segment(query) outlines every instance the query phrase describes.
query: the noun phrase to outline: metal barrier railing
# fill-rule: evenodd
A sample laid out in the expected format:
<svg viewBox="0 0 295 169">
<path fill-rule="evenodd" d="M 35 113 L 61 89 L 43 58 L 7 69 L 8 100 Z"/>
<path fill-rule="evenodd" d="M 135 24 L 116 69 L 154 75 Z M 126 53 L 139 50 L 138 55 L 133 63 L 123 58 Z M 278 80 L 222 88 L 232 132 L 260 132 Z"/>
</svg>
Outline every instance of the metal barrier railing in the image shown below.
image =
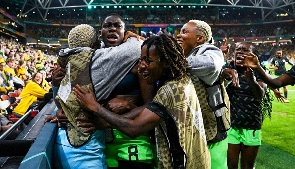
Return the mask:
<svg viewBox="0 0 295 169">
<path fill-rule="evenodd" d="M 20 126 L 30 115 L 30 111 L 32 111 L 31 109 L 29 110 L 18 120 L 5 132 L 0 136 L 0 140 L 3 140 L 10 134 Z"/>
<path fill-rule="evenodd" d="M 55 104 L 52 100 L 47 103 L 37 115 L 32 119 L 30 121 L 17 137 L 15 140 L 3 140 L 12 132 L 19 127 L 22 123 L 26 123 L 26 118 L 30 118 L 32 109 L 30 110 L 13 125 L 7 132 L 3 133 L 5 135 L 1 135 L 0 144 L 0 148 L 6 147 L 12 152 L 8 153 L 4 153 L 0 155 L 0 169 L 2 166 L 6 167 L 10 167 L 10 165 L 17 165 L 15 164 L 11 164 L 11 163 L 14 159 L 14 157 L 19 157 L 21 158 L 17 160 L 22 160 L 26 155 L 29 155 L 33 153 L 26 154 L 30 151 L 31 147 L 34 150 L 39 150 L 40 147 L 38 145 L 34 146 L 35 148 L 32 147 L 39 136 L 44 126 L 44 119 L 49 115 L 53 115 L 51 114 L 57 110 L 55 110 L 56 108 Z M 47 138 L 49 133 L 51 133 L 53 137 L 54 135 L 55 137 L 55 132 L 43 132 L 43 138 Z M 52 124 L 55 130 L 57 124 Z M 40 161 L 36 159 L 36 163 L 40 162 Z M 38 142 L 39 145 L 40 141 L 36 141 Z M 14 147 L 10 149 L 9 148 L 9 147 Z M 21 161 L 19 161 L 19 166 L 20 164 Z M 43 145 L 44 141 L 42 141 Z M 17 144 L 16 146 L 13 144 Z"/>
</svg>

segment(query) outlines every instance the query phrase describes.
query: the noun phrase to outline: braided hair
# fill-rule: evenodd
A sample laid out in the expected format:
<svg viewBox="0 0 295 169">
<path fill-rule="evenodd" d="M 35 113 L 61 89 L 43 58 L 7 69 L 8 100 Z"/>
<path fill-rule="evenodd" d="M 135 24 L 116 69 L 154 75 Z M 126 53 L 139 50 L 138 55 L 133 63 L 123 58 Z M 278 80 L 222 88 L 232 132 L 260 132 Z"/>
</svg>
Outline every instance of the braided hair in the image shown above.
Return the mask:
<svg viewBox="0 0 295 169">
<path fill-rule="evenodd" d="M 268 87 L 267 86 L 263 99 L 262 97 L 261 105 L 262 119 L 263 121 L 266 117 L 271 118 L 272 106 L 272 102 L 274 99 L 272 94 L 271 93 L 271 89 Z M 260 56 L 261 56 L 259 52 L 255 47 L 251 45 L 252 47 L 252 53 L 257 56 L 258 56 L 258 57 L 260 64 L 265 71 L 266 69 L 266 67 L 261 63 L 262 61 Z"/>
<path fill-rule="evenodd" d="M 159 56 L 161 62 L 166 62 L 169 66 L 165 73 L 165 76 L 166 80 L 178 79 L 179 78 L 186 74 L 186 70 L 187 62 L 182 48 L 173 37 L 166 35 L 163 34 L 159 36 L 155 36 L 144 41 L 141 47 L 142 48 L 144 47 L 142 46 L 147 46 L 147 56 L 149 56 L 149 50 L 151 46 L 155 46 L 157 55 Z"/>
</svg>

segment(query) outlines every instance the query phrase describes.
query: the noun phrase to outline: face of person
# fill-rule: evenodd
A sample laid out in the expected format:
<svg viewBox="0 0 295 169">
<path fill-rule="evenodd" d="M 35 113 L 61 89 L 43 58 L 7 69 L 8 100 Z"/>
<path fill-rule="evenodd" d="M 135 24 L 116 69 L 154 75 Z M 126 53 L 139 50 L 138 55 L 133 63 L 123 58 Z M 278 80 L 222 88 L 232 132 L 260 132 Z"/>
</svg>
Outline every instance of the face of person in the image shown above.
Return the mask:
<svg viewBox="0 0 295 169">
<path fill-rule="evenodd" d="M 17 52 L 15 55 L 15 58 L 16 60 L 20 60 L 20 56 Z"/>
<path fill-rule="evenodd" d="M 282 57 L 282 51 L 277 51 L 276 54 L 278 57 Z"/>
<path fill-rule="evenodd" d="M 120 45 L 123 41 L 125 29 L 125 25 L 121 19 L 117 16 L 113 15 L 112 16 L 108 16 L 104 21 L 102 27 L 101 33 L 103 42 L 104 42 L 106 48 L 107 47 L 112 47 Z"/>
<path fill-rule="evenodd" d="M 235 56 L 236 60 L 240 60 L 244 58 L 243 57 L 244 55 L 249 53 L 252 52 L 252 48 L 250 44 L 244 42 L 240 42 L 242 43 L 238 43 L 236 46 L 235 51 Z"/>
<path fill-rule="evenodd" d="M 5 67 L 5 63 L 0 63 L 0 70 L 3 71 Z"/>
<path fill-rule="evenodd" d="M 27 61 L 26 64 L 28 67 L 31 65 L 31 61 Z"/>
<path fill-rule="evenodd" d="M 149 56 L 147 56 L 147 45 L 143 46 L 141 52 L 141 56 L 139 60 L 139 65 L 138 70 L 139 72 L 147 82 L 147 84 L 154 84 L 157 80 L 161 78 L 165 69 L 165 64 L 161 62 L 159 57 L 156 52 L 156 49 L 154 45 L 150 47 L 149 52 Z"/>
<path fill-rule="evenodd" d="M 193 49 L 197 46 L 201 44 L 197 42 L 201 35 L 197 35 L 196 32 L 195 23 L 189 22 L 188 22 L 181 28 L 180 32 L 177 36 L 177 41 L 182 47 L 184 51 L 185 56 L 187 56 L 190 52 Z"/>
<path fill-rule="evenodd" d="M 6 64 L 11 68 L 15 68 L 16 66 L 15 61 L 11 61 Z"/>
<path fill-rule="evenodd" d="M 42 71 L 38 71 L 42 74 L 43 78 L 46 78 L 46 73 L 43 69 Z"/>
<path fill-rule="evenodd" d="M 37 73 L 34 78 L 33 81 L 37 83 L 37 84 L 41 84 L 43 77 L 41 73 Z"/>
</svg>

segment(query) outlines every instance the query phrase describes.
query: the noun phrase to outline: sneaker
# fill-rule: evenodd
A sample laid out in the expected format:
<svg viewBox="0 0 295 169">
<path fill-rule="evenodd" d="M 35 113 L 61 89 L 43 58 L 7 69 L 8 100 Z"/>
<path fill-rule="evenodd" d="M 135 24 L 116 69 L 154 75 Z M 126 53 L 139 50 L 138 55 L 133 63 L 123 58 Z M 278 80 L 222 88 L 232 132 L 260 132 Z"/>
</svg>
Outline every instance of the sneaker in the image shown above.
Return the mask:
<svg viewBox="0 0 295 169">
<path fill-rule="evenodd" d="M 290 102 L 287 98 L 283 98 L 283 102 L 285 103 L 289 103 Z"/>
</svg>

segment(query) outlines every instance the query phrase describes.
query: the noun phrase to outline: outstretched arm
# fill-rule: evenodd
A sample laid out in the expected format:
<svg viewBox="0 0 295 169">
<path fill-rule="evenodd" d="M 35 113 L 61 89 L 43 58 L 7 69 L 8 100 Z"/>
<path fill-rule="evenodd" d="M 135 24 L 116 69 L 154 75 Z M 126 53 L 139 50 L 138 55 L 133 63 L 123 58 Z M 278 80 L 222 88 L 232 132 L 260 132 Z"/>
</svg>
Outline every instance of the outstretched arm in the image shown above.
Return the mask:
<svg viewBox="0 0 295 169">
<path fill-rule="evenodd" d="M 260 99 L 262 99 L 265 93 L 267 86 L 266 84 L 261 81 L 257 81 L 255 75 L 254 77 L 254 73 L 251 68 L 247 67 L 247 70 L 245 72 L 245 77 L 252 89 L 253 95 L 254 93 L 255 98 Z"/>
<path fill-rule="evenodd" d="M 137 38 L 138 41 L 140 39 L 144 41 L 146 39 L 144 37 L 137 35 L 137 34 L 130 31 L 126 31 L 124 37 L 123 42 L 126 42 L 128 38 L 133 37 Z"/>
<path fill-rule="evenodd" d="M 285 74 L 284 74 L 277 78 L 274 78 L 267 74 L 261 66 L 260 64 L 257 56 L 251 53 L 250 54 L 245 56 L 244 60 L 240 60 L 239 63 L 240 64 L 247 67 L 251 68 L 257 72 L 262 80 L 272 88 L 277 88 L 285 86 L 293 83 L 292 79 L 289 75 Z"/>
</svg>

